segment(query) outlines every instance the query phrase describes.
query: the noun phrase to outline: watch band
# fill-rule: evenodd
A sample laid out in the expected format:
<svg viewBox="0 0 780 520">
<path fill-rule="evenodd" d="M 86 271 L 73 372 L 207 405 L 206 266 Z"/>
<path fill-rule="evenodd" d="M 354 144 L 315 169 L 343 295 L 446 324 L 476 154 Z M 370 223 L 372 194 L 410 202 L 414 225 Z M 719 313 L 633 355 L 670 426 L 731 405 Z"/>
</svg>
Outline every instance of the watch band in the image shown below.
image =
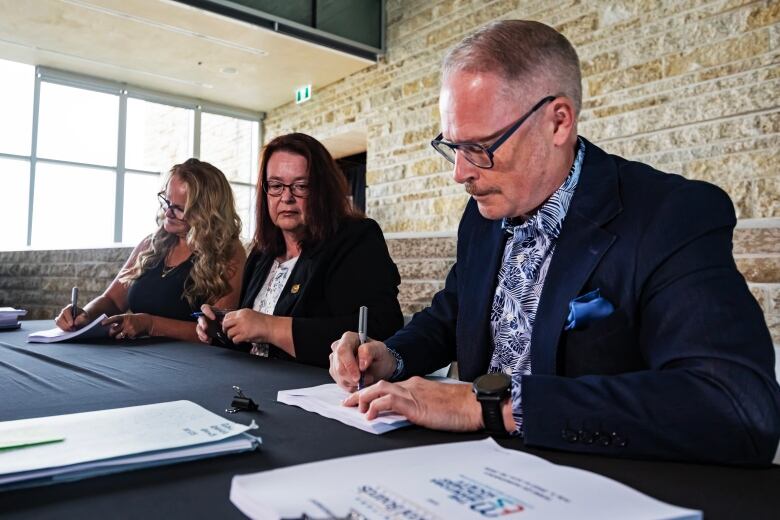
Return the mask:
<svg viewBox="0 0 780 520">
<path fill-rule="evenodd" d="M 511 379 L 507 374 L 501 373 L 490 373 L 479 377 L 473 382 L 473 390 L 482 409 L 483 424 L 486 431 L 493 435 L 506 435 L 507 433 L 504 423 L 502 409 L 503 401 L 509 397 L 511 392 Z"/>
<path fill-rule="evenodd" d="M 480 403 L 482 407 L 482 413 L 485 430 L 492 435 L 506 435 L 507 433 L 503 420 L 502 407 L 503 399 L 481 399 Z"/>
</svg>

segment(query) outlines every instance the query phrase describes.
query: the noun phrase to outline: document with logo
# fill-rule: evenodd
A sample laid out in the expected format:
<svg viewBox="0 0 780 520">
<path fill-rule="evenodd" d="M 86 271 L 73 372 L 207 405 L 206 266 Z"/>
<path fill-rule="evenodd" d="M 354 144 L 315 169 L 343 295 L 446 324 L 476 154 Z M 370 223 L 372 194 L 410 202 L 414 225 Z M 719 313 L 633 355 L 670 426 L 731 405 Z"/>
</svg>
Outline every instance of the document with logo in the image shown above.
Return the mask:
<svg viewBox="0 0 780 520">
<path fill-rule="evenodd" d="M 299 389 L 278 391 L 277 401 L 286 404 L 300 407 L 308 411 L 316 413 L 325 417 L 337 420 L 343 423 L 373 434 L 382 434 L 411 424 L 403 415 L 386 413 L 372 420 L 367 420 L 364 415 L 355 407 L 349 407 L 343 406 L 342 401 L 350 394 L 334 383 Z"/>
<path fill-rule="evenodd" d="M 238 424 L 217 415 L 189 401 L 175 401 L 146 405 L 48 417 L 0 422 L 0 441 L 6 438 L 9 449 L 0 451 L 0 490 L 76 480 L 111 473 L 255 449 L 261 440 L 245 432 L 257 426 Z"/>
<path fill-rule="evenodd" d="M 329 460 L 233 477 L 229 499 L 249 518 L 342 518 L 381 519 L 391 518 L 438 519 L 559 519 L 563 518 L 592 519 L 702 519 L 701 512 L 671 505 L 654 499 L 618 482 L 588 471 L 553 464 L 539 457 L 501 447 L 491 439 L 486 440 L 418 447 Z"/>
<path fill-rule="evenodd" d="M 80 340 L 92 340 L 105 338 L 109 338 L 109 330 L 110 326 L 102 326 L 101 322 L 107 318 L 106 314 L 103 314 L 90 323 L 79 329 L 74 331 L 64 331 L 57 327 L 50 329 L 29 334 L 27 341 L 33 343 L 46 343 L 61 342 L 77 338 Z"/>
</svg>

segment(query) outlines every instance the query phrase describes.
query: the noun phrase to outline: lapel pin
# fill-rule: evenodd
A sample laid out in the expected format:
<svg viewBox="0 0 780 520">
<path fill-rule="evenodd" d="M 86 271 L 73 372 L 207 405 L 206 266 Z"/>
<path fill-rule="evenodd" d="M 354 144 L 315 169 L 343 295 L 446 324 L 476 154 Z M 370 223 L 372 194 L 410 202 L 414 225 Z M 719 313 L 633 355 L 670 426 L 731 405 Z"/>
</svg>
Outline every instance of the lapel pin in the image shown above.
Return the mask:
<svg viewBox="0 0 780 520">
<path fill-rule="evenodd" d="M 294 284 L 291 289 L 291 293 L 294 294 L 298 293 L 300 288 L 300 284 Z"/>
</svg>

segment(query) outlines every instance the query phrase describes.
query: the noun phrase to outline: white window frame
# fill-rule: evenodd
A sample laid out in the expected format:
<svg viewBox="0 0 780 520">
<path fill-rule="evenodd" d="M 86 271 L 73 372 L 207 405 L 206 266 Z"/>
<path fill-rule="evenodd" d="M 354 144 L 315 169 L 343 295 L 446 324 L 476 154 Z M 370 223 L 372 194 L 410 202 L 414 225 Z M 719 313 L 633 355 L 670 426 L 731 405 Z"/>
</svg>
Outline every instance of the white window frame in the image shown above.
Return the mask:
<svg viewBox="0 0 780 520">
<path fill-rule="evenodd" d="M 26 245 L 31 247 L 34 212 L 34 198 L 36 167 L 38 162 L 92 168 L 116 173 L 116 179 L 113 245 L 122 243 L 124 200 L 124 185 L 125 173 L 152 175 L 160 175 L 154 171 L 125 168 L 127 113 L 127 100 L 130 98 L 193 110 L 194 116 L 192 151 L 195 158 L 200 158 L 201 124 L 201 115 L 205 112 L 258 123 L 257 143 L 253 143 L 251 153 L 255 156 L 259 154 L 259 146 L 263 141 L 263 121 L 265 114 L 182 96 L 164 93 L 122 83 L 36 65 L 35 72 L 33 107 L 33 118 L 30 155 L 19 155 L 0 152 L 0 157 L 29 161 L 30 166 Z M 41 82 L 50 83 L 92 91 L 117 95 L 119 99 L 117 157 L 115 166 L 100 165 L 38 157 L 37 151 Z M 256 182 L 229 181 L 231 185 L 249 187 L 256 190 Z M 252 157 L 250 164 L 256 164 L 257 157 Z"/>
</svg>

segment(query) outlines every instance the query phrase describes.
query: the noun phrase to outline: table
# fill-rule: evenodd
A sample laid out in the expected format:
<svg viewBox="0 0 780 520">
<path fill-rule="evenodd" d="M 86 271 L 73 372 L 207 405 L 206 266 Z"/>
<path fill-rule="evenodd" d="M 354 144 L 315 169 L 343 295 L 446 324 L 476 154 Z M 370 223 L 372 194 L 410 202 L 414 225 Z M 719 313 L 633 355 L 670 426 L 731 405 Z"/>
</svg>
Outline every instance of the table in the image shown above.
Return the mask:
<svg viewBox="0 0 780 520">
<path fill-rule="evenodd" d="M 244 353 L 198 344 L 150 339 L 108 344 L 67 343 L 27 344 L 26 334 L 53 326 L 51 321 L 25 321 L 21 330 L 0 333 L 0 420 L 11 420 L 187 399 L 231 420 L 247 424 L 255 418 L 264 443 L 258 451 L 135 471 L 64 484 L 0 493 L 0 518 L 170 518 L 187 517 L 244 518 L 228 499 L 231 476 L 337 457 L 429 444 L 482 439 L 484 434 L 455 434 L 412 427 L 376 436 L 276 401 L 277 390 L 310 386 L 331 381 L 326 370 L 285 361 L 257 358 Z M 703 510 L 707 519 L 777 517 L 780 513 L 780 468 L 750 469 L 693 464 L 618 459 L 526 448 L 519 439 L 503 439 L 498 442 L 557 463 L 578 467 L 605 475 L 659 499 L 680 506 Z M 238 385 L 260 405 L 260 413 L 226 414 L 233 394 L 232 385 Z"/>
</svg>

